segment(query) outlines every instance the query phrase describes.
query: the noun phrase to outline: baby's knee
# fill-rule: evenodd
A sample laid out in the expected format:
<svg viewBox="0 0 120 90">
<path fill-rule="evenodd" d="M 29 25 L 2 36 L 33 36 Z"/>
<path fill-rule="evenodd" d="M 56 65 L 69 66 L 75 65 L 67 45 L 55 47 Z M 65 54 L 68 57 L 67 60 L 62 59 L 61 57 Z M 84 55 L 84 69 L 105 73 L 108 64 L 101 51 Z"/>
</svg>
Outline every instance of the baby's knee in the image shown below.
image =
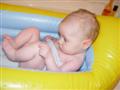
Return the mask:
<svg viewBox="0 0 120 90">
<path fill-rule="evenodd" d="M 40 30 L 36 28 L 32 27 L 27 29 L 27 30 L 33 34 L 38 35 L 40 34 Z"/>
</svg>

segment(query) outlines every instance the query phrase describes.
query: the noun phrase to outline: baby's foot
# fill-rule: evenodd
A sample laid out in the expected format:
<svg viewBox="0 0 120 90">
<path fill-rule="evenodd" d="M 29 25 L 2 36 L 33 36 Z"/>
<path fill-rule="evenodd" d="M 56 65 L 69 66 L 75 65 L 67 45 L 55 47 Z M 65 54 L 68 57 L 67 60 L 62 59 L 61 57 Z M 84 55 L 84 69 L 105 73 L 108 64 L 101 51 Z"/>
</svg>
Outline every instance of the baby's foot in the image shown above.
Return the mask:
<svg viewBox="0 0 120 90">
<path fill-rule="evenodd" d="M 7 40 L 9 39 L 4 39 L 3 44 L 2 42 L 2 47 L 5 52 L 10 51 L 9 48 L 10 50 L 11 45 L 9 41 Z"/>
<path fill-rule="evenodd" d="M 8 39 L 4 39 L 3 43 L 2 44 L 2 48 L 7 56 L 10 60 L 13 60 L 13 55 L 14 57 L 15 50 L 11 45 Z"/>
<path fill-rule="evenodd" d="M 6 39 L 10 41 L 8 42 L 14 42 L 13 38 L 10 36 L 6 34 L 4 34 L 3 37 L 3 39 Z"/>
<path fill-rule="evenodd" d="M 13 38 L 10 36 L 6 34 L 2 36 L 4 37 L 3 38 L 9 41 L 10 44 L 15 48 L 16 48 L 16 44 Z"/>
</svg>

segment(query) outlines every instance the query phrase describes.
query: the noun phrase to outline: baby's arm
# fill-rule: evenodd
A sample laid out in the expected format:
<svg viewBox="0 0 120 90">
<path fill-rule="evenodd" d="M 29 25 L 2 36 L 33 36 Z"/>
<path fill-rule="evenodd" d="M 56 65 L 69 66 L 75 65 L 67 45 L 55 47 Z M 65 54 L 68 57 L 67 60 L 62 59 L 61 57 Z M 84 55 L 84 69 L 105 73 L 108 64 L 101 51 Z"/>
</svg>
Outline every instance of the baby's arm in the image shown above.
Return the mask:
<svg viewBox="0 0 120 90">
<path fill-rule="evenodd" d="M 45 62 L 46 64 L 47 70 L 52 71 L 66 72 L 70 71 L 68 72 L 73 71 L 77 71 L 80 67 L 82 63 L 83 62 L 78 59 L 79 60 L 71 60 L 65 63 L 60 66 L 59 66 L 56 64 L 51 52 L 51 51 L 48 45 L 43 45 L 45 44 L 42 45 L 41 43 L 40 48 L 40 52 L 39 52 L 41 56 L 43 56 L 45 58 Z"/>
<path fill-rule="evenodd" d="M 51 52 L 51 51 L 48 45 L 46 44 L 40 44 L 39 46 L 40 50 L 39 54 L 45 58 L 45 62 L 46 64 L 47 70 L 52 71 L 65 72 L 77 71 L 80 67 L 82 63 L 83 62 L 79 59 L 71 60 L 65 63 L 60 66 L 59 66 L 56 64 Z"/>
</svg>

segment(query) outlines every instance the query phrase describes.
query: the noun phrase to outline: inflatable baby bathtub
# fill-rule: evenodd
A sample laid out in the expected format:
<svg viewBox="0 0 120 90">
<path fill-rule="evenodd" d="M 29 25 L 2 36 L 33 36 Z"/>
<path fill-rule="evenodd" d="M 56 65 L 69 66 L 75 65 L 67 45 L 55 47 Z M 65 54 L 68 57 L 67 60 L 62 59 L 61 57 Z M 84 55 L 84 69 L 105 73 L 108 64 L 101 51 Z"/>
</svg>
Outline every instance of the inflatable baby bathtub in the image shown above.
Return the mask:
<svg viewBox="0 0 120 90">
<path fill-rule="evenodd" d="M 112 90 L 117 83 L 120 79 L 120 19 L 118 18 L 101 16 L 97 16 L 97 18 L 100 24 L 100 33 L 97 39 L 93 45 L 92 45 L 94 53 L 94 62 L 90 71 L 82 72 L 51 72 L 45 71 L 45 72 L 37 70 L 31 70 L 16 68 L 11 67 L 7 67 L 7 62 L 5 62 L 6 66 L 1 65 L 0 70 L 1 74 L 0 85 L 0 89 L 3 90 Z M 0 24 L 1 32 L 1 36 L 6 33 L 10 34 L 10 35 L 14 36 L 19 33 L 19 32 L 25 28 L 30 27 L 36 27 L 41 29 L 41 36 L 43 37 L 46 35 L 53 35 L 54 37 L 58 37 L 57 34 L 58 26 L 60 22 L 67 14 L 63 13 L 44 10 L 37 9 L 21 6 L 10 5 L 2 3 L 0 3 L 1 7 L 0 15 L 1 17 L 1 26 Z M 3 57 L 3 53 L 1 53 L 1 61 L 3 61 L 6 59 Z M 10 65 L 14 64 L 12 63 L 12 61 Z"/>
</svg>

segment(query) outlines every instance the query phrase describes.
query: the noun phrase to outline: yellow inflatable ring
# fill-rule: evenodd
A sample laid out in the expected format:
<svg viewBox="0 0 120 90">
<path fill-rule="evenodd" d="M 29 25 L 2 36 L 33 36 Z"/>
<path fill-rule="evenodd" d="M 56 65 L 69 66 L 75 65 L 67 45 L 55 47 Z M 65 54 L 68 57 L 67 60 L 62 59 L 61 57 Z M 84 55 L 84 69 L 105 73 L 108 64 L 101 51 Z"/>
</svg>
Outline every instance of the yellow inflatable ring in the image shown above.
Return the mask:
<svg viewBox="0 0 120 90">
<path fill-rule="evenodd" d="M 97 16 L 97 18 L 100 24 L 100 33 L 97 39 L 93 45 L 94 51 L 94 63 L 90 72 L 76 72 L 72 73 L 72 72 L 67 73 L 55 72 L 46 72 L 36 71 L 24 70 L 12 68 L 2 67 L 0 68 L 1 72 L 0 89 L 3 90 L 112 90 L 116 84 L 120 79 L 120 19 L 118 18 L 101 16 Z M 6 10 L 10 11 L 27 13 L 32 14 L 44 15 L 54 17 L 58 17 L 62 18 L 67 15 L 63 13 L 49 11 L 36 9 L 20 6 L 10 5 L 1 3 L 1 10 Z"/>
</svg>

